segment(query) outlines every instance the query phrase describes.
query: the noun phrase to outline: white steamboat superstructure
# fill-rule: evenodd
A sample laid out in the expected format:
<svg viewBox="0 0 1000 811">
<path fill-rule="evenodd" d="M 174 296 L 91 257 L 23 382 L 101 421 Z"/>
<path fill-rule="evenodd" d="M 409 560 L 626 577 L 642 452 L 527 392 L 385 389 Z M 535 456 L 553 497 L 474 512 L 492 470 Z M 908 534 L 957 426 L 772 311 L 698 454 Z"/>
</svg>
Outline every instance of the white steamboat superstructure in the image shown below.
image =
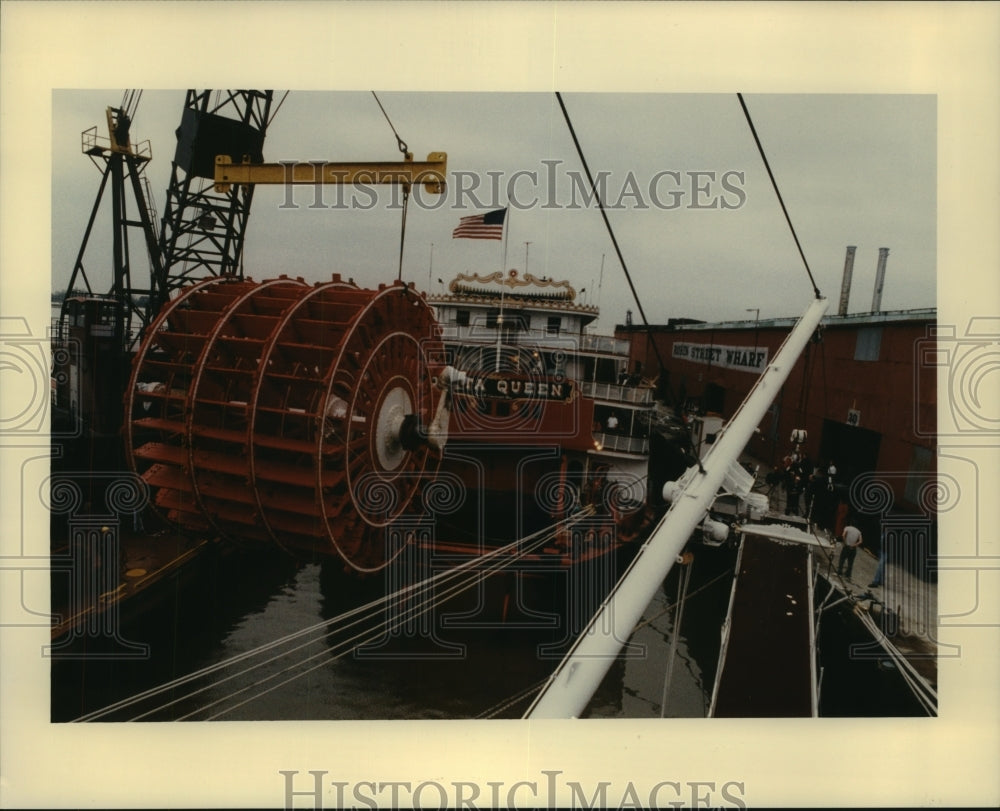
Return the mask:
<svg viewBox="0 0 1000 811">
<path fill-rule="evenodd" d="M 570 283 L 511 270 L 487 275 L 458 274 L 443 293 L 427 295 L 442 328 L 448 363 L 469 375 L 464 387 L 456 391 L 449 442 L 460 448 L 474 446 L 485 467 L 487 489 L 525 491 L 538 484 L 538 475 L 531 475 L 522 463 L 525 456 L 543 447 L 552 451 L 552 464 L 563 473 L 563 481 L 575 485 L 585 500 L 611 484 L 617 504 L 645 504 L 654 388 L 640 378 L 640 369 L 629 369 L 629 341 L 591 333 L 587 328 L 599 317 L 598 307 L 579 301 L 579 295 Z"/>
</svg>

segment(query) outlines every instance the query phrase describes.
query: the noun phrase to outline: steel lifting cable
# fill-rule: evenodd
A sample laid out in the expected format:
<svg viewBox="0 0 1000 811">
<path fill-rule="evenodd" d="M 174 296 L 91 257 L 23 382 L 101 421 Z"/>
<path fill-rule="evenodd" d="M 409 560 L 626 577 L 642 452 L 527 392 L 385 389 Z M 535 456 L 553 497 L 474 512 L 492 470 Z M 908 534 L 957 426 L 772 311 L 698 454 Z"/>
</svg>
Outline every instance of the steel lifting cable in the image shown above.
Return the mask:
<svg viewBox="0 0 1000 811">
<path fill-rule="evenodd" d="M 914 669 L 912 665 L 888 639 L 869 614 L 861 613 L 859 617 L 872 636 L 883 648 L 896 665 L 898 671 L 911 690 L 914 696 L 929 714 L 933 716 L 937 714 L 937 695 L 933 687 Z"/>
<path fill-rule="evenodd" d="M 491 574 L 510 565 L 523 555 L 529 554 L 547 543 L 563 528 L 592 513 L 592 508 L 578 512 L 561 522 L 419 582 L 408 586 L 325 621 L 287 635 L 279 639 L 221 662 L 80 717 L 77 721 L 94 720 L 216 673 L 221 670 L 275 649 L 283 645 L 309 635 L 323 632 L 324 636 L 309 640 L 293 648 L 195 690 L 186 695 L 141 714 L 140 718 L 194 696 L 212 687 L 268 664 L 359 623 L 370 617 L 374 618 L 380 607 L 392 601 L 397 601 L 411 592 L 421 594 L 451 580 L 457 580 L 472 569 L 472 575 L 465 586 L 452 587 L 444 596 L 424 601 L 423 614 L 436 602 L 446 599 L 475 584 L 484 572 Z M 482 561 L 499 559 L 500 563 L 486 569 L 482 569 Z M 362 615 L 341 627 L 330 628 L 356 615 Z M 523 547 L 518 554 L 503 558 L 519 546 Z M 376 626 L 372 632 L 380 632 L 383 628 Z M 418 603 L 411 613 L 422 606 Z M 392 623 L 384 623 L 387 629 Z"/>
<path fill-rule="evenodd" d="M 500 713 L 534 696 L 544 685 L 549 680 L 549 676 L 546 676 L 532 684 L 515 694 L 494 705 L 476 716 L 475 719 L 486 719 L 493 718 Z"/>
<path fill-rule="evenodd" d="M 723 578 L 730 577 L 732 572 L 725 571 L 710 580 L 691 593 L 686 595 L 685 600 L 689 600 L 703 592 Z M 636 624 L 632 631 L 633 634 L 637 631 L 647 626 L 676 607 L 677 602 L 667 606 L 656 614 Z"/>
<path fill-rule="evenodd" d="M 494 705 L 476 716 L 477 719 L 485 719 L 492 718 L 507 709 L 537 694 L 540 689 L 550 680 L 550 676 L 546 676 L 515 694 Z M 649 625 L 658 618 L 679 605 L 683 606 L 688 600 L 700 593 L 730 573 L 724 572 L 701 586 L 693 592 L 686 594 L 682 600 L 666 607 L 655 615 L 637 624 L 633 629 L 631 636 L 640 629 Z M 690 660 L 686 660 L 689 664 L 690 673 Z M 679 629 L 679 620 L 677 625 Z"/>
<path fill-rule="evenodd" d="M 672 680 L 672 676 L 677 650 L 686 599 L 687 590 L 694 561 L 690 561 L 682 567 L 678 585 L 677 612 L 673 626 L 673 631 L 668 652 L 667 668 L 665 672 L 660 707 L 660 718 L 664 718 L 668 695 Z"/>
<path fill-rule="evenodd" d="M 409 586 L 328 620 L 298 631 L 222 662 L 119 702 L 103 709 L 77 719 L 81 721 L 91 720 L 138 703 L 143 700 L 212 674 L 242 661 L 272 650 L 282 645 L 313 633 L 324 632 L 324 636 L 314 638 L 258 663 L 190 692 L 183 697 L 159 706 L 132 719 L 136 720 L 196 695 L 222 683 L 246 674 L 258 668 L 278 660 L 324 639 L 336 632 L 345 630 L 377 614 L 380 606 L 397 599 L 406 592 L 429 588 L 430 581 L 454 577 L 459 570 L 470 567 L 472 561 L 437 575 L 420 583 Z M 368 612 L 368 616 L 361 616 L 346 625 L 342 624 L 347 618 Z M 330 626 L 342 623 L 327 634 Z"/>
<path fill-rule="evenodd" d="M 123 97 L 119 108 L 130 120 L 134 118 L 136 112 L 142 95 L 142 90 L 126 89 L 123 94 Z"/>
<path fill-rule="evenodd" d="M 898 671 L 916 699 L 932 717 L 937 714 L 937 694 L 933 687 L 917 672 L 906 658 L 888 639 L 867 610 L 855 611 L 855 614 L 877 643 L 881 645 L 886 654 L 896 663 Z M 822 617 L 827 611 L 845 601 L 849 601 L 856 610 L 861 601 L 848 590 L 842 597 L 827 605 L 835 590 L 831 585 L 830 590 L 816 611 L 816 620 L 815 633 L 818 640 Z M 826 554 L 832 568 L 832 550 Z"/>
<path fill-rule="evenodd" d="M 212 715 L 208 716 L 205 720 L 215 720 L 267 694 L 327 665 L 330 661 L 341 658 L 351 651 L 366 644 L 378 641 L 382 633 L 393 631 L 404 623 L 425 613 L 432 608 L 435 602 L 442 602 L 471 588 L 479 578 L 473 577 L 454 587 L 435 601 L 428 601 L 410 610 L 402 616 L 395 617 L 393 622 L 385 624 L 385 628 L 376 627 L 370 634 L 361 633 L 339 643 L 329 650 L 325 649 L 255 683 L 239 689 L 178 719 L 185 720 L 211 707 L 222 703 L 252 689 L 257 688 L 285 673 L 299 669 L 283 680 L 252 694 L 243 700 L 224 708 Z M 303 670 L 300 668 L 320 657 L 322 661 Z M 490 571 L 491 575 L 502 566 Z"/>
<path fill-rule="evenodd" d="M 653 338 L 647 318 L 606 212 L 605 208 L 588 165 L 560 92 L 556 91 L 556 96 L 571 136 L 589 182 L 591 193 L 598 203 L 598 207 L 631 291 L 644 325 L 649 333 L 650 343 L 657 358 L 661 373 L 666 367 L 656 342 Z"/>
<path fill-rule="evenodd" d="M 410 194 L 409 184 L 403 183 L 403 199 L 398 273 L 397 280 L 401 280 L 405 238 L 406 222 L 409 198 Z M 396 139 L 398 148 L 406 160 L 411 160 L 412 156 L 406 143 L 398 133 L 375 91 L 371 91 L 373 96 Z"/>
<path fill-rule="evenodd" d="M 270 125 L 275 119 L 279 110 L 288 96 L 290 91 L 286 90 L 274 111 L 270 115 L 267 124 Z"/>
<path fill-rule="evenodd" d="M 338 659 L 364 644 L 376 641 L 383 632 L 394 630 L 404 623 L 429 611 L 436 603 L 445 601 L 466 591 L 476 584 L 483 573 L 492 574 L 508 566 L 516 558 L 510 558 L 493 565 L 490 570 L 474 570 L 473 575 L 432 600 L 426 600 L 381 626 L 377 626 L 368 633 L 361 633 L 310 656 L 254 683 L 234 691 L 176 720 L 186 720 L 210 708 L 275 679 L 318 658 L 323 659 L 319 663 L 294 673 L 284 680 L 255 693 L 241 701 L 224 708 L 205 720 L 214 720 L 326 665 L 331 661 L 330 654 L 334 653 L 332 660 Z M 554 527 L 551 531 L 542 536 L 522 554 L 539 548 L 555 536 L 559 529 Z"/>
<path fill-rule="evenodd" d="M 771 182 L 798 250 L 813 289 L 816 298 L 821 298 L 821 294 L 817 286 L 784 202 L 771 168 L 743 97 L 742 93 L 737 93 L 737 96 Z"/>
<path fill-rule="evenodd" d="M 378 640 L 380 634 L 395 630 L 405 623 L 426 613 L 436 604 L 445 602 L 477 585 L 483 576 L 489 576 L 506 568 L 522 556 L 533 552 L 547 544 L 568 523 L 572 523 L 584 513 L 578 513 L 573 519 L 551 527 L 534 534 L 535 541 L 520 551 L 518 555 L 510 557 L 500 555 L 485 568 L 480 567 L 483 556 L 463 565 L 471 570 L 471 576 L 463 579 L 453 578 L 459 581 L 433 597 L 411 607 L 371 630 L 368 634 L 360 633 L 333 646 L 332 651 L 325 649 L 254 684 L 240 689 L 212 703 L 217 704 L 264 683 L 320 657 L 324 660 L 250 697 L 211 716 L 207 720 L 212 720 L 232 711 L 243 705 L 328 664 L 327 658 L 331 652 L 335 653 L 334 659 L 340 658 L 360 646 Z M 208 708 L 204 707 L 195 712 Z"/>
</svg>

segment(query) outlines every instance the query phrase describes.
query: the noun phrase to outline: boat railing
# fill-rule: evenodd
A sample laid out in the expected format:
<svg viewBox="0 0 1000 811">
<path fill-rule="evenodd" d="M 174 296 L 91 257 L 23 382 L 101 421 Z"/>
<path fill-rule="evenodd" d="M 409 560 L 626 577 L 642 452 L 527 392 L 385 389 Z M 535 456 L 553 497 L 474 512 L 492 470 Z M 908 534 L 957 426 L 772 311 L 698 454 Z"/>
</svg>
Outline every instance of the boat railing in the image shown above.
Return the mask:
<svg viewBox="0 0 1000 811">
<path fill-rule="evenodd" d="M 600 450 L 636 454 L 649 454 L 649 438 L 602 432 L 595 432 L 594 438 L 601 445 Z"/>
<path fill-rule="evenodd" d="M 584 334 L 580 336 L 581 338 L 581 350 L 587 352 L 617 355 L 628 356 L 630 351 L 630 341 L 626 339 L 619 339 L 612 336 L 591 334 Z"/>
<path fill-rule="evenodd" d="M 581 382 L 581 390 L 583 394 L 596 400 L 600 400 L 640 405 L 650 405 L 653 401 L 653 389 L 648 386 L 627 386 L 608 383 L 588 382 Z"/>
<path fill-rule="evenodd" d="M 592 354 L 610 355 L 627 358 L 630 351 L 630 341 L 609 336 L 550 331 L 538 329 L 512 330 L 504 329 L 501 339 L 502 344 L 508 346 L 536 346 L 542 349 L 554 349 Z M 469 327 L 452 322 L 446 322 L 443 336 L 444 342 L 460 342 L 464 344 L 487 345 L 496 344 L 496 327 L 480 326 Z"/>
</svg>

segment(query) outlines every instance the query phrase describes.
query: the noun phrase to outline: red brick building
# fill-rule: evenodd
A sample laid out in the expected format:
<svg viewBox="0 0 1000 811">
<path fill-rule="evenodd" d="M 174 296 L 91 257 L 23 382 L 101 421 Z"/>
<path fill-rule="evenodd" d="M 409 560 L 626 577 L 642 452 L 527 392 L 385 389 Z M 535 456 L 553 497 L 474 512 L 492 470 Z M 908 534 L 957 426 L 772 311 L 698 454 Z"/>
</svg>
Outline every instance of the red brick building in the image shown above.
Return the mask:
<svg viewBox="0 0 1000 811">
<path fill-rule="evenodd" d="M 816 464 L 834 461 L 842 482 L 850 483 L 858 474 L 876 472 L 893 486 L 896 507 L 905 509 L 919 505 L 920 489 L 935 474 L 936 384 L 935 367 L 923 361 L 937 313 L 934 309 L 826 316 L 816 337 L 799 360 L 746 451 L 765 464 L 773 465 L 792 449 L 791 432 L 802 427 L 809 433 L 804 448 Z M 632 337 L 631 372 L 638 368 L 644 378 L 660 377 L 660 359 L 667 374 L 660 379 L 667 397 L 702 413 L 716 412 L 728 419 L 747 395 L 761 371 L 775 354 L 796 319 L 785 318 L 718 323 L 673 322 L 661 327 L 617 326 L 617 337 Z"/>
</svg>

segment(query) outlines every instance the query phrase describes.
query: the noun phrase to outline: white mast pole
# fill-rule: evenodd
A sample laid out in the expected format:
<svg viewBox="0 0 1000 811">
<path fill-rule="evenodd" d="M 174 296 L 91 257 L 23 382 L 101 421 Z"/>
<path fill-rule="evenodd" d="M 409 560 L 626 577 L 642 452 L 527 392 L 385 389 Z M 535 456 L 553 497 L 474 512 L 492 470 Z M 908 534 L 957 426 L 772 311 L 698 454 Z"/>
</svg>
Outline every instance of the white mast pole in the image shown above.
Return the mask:
<svg viewBox="0 0 1000 811">
<path fill-rule="evenodd" d="M 676 496 L 669 510 L 643 546 L 623 576 L 525 714 L 526 718 L 577 718 L 585 708 L 694 530 L 704 518 L 728 472 L 743 450 L 819 324 L 828 306 L 826 298 L 817 298 L 808 307 L 735 415 L 720 433 L 711 450 L 699 466 L 692 467 L 682 479 L 688 483 Z"/>
</svg>

